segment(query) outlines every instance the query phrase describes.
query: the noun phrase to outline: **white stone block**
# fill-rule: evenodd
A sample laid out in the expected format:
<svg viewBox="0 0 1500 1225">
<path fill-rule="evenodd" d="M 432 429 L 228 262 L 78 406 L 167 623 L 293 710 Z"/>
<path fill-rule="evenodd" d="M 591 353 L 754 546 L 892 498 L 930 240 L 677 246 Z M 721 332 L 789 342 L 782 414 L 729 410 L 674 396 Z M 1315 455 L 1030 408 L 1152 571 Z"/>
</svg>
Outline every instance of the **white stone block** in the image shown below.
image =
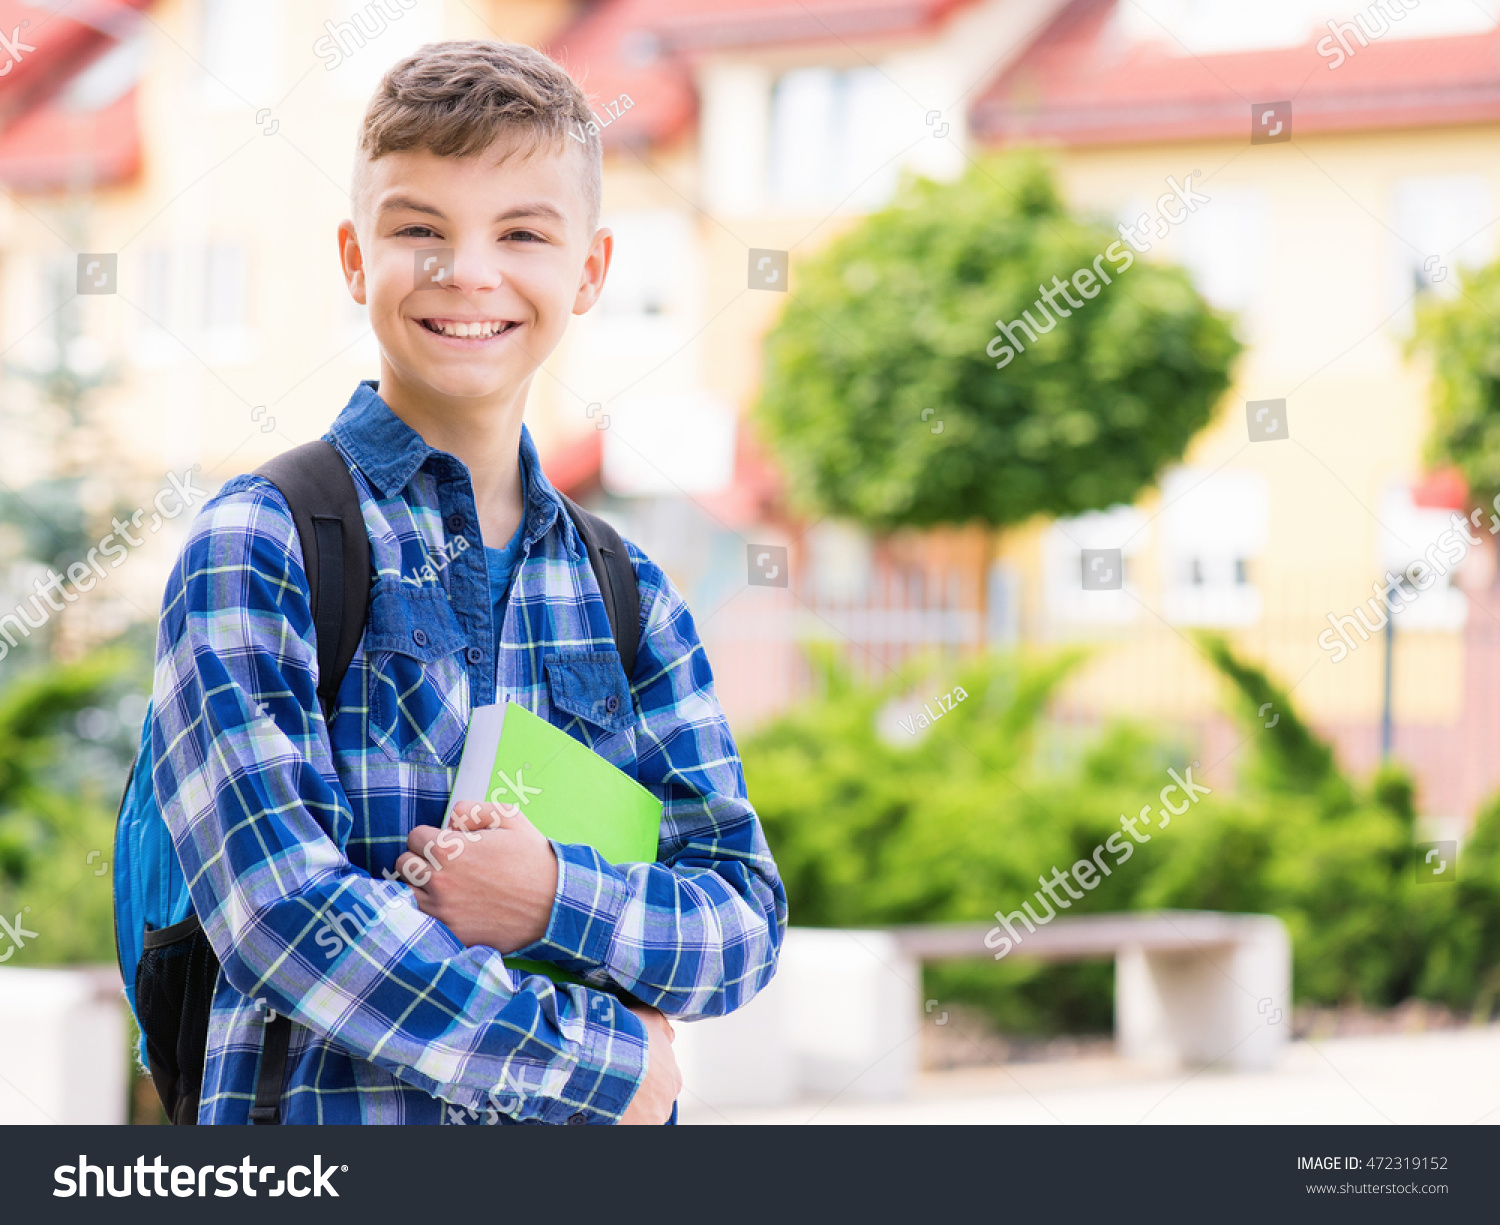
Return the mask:
<svg viewBox="0 0 1500 1225">
<path fill-rule="evenodd" d="M 778 977 L 744 1007 L 726 1016 L 674 1024 L 677 1035 L 673 1050 L 683 1077 L 685 1099 L 712 1108 L 783 1105 L 796 1097 L 796 1062 L 786 1034 L 786 992 Z"/>
<path fill-rule="evenodd" d="M 95 969 L 20 969 L 0 967 L 0 1124 L 123 1124 L 126 1120 L 130 1056 L 123 995 L 119 994 L 118 975 Z"/>
<path fill-rule="evenodd" d="M 840 1100 L 899 1099 L 911 1090 L 919 1064 L 921 973 L 917 960 L 901 952 L 896 940 L 889 932 L 861 930 L 789 929 L 782 952 L 778 977 L 787 993 L 787 1035 L 797 1061 L 799 1086 L 816 1098 L 837 1095 Z"/>
<path fill-rule="evenodd" d="M 1166 1066 L 1207 1065 L 1233 1070 L 1266 1070 L 1291 1036 L 1291 945 L 1285 926 L 1272 916 L 1237 917 L 1234 942 L 1194 951 L 1150 952 L 1137 945 L 1122 947 L 1116 958 L 1115 1025 L 1118 1051 L 1125 1057 Z"/>
</svg>

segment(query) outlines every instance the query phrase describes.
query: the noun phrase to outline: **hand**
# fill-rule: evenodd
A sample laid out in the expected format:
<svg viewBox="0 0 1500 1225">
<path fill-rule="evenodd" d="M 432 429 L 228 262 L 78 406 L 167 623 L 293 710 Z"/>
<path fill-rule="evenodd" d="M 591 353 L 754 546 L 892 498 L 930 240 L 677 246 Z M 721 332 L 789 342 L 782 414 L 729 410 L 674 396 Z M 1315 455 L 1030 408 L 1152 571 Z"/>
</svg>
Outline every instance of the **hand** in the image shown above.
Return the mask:
<svg viewBox="0 0 1500 1225">
<path fill-rule="evenodd" d="M 412 887 L 419 910 L 446 925 L 465 946 L 486 945 L 510 954 L 545 936 L 553 907 L 558 880 L 557 858 L 550 842 L 512 805 L 459 802 L 447 830 L 419 825 L 408 836 L 408 851 L 397 858 L 396 869 Z"/>
<path fill-rule="evenodd" d="M 675 1032 L 671 1024 L 661 1012 L 647 1005 L 628 1009 L 645 1025 L 648 1041 L 648 1059 L 645 1077 L 621 1118 L 620 1125 L 661 1125 L 667 1122 L 682 1088 L 682 1079 L 672 1048 Z"/>
</svg>

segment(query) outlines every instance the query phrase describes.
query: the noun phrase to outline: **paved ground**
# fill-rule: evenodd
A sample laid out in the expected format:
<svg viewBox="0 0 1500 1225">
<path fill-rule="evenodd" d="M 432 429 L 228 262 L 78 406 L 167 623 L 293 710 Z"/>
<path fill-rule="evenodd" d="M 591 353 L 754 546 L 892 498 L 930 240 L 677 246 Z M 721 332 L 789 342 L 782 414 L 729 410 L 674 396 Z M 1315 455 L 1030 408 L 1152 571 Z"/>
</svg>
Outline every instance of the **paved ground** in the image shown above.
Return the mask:
<svg viewBox="0 0 1500 1225">
<path fill-rule="evenodd" d="M 902 1102 L 809 1101 L 786 1109 L 714 1110 L 684 1094 L 683 1123 L 981 1123 L 1004 1124 L 1101 1123 L 1500 1123 L 1500 1025 L 1481 1028 L 1395 1036 L 1354 1037 L 1292 1043 L 1273 1072 L 1238 1074 L 1213 1071 L 1165 1074 L 1108 1057 L 925 1074 L 914 1097 Z"/>
</svg>

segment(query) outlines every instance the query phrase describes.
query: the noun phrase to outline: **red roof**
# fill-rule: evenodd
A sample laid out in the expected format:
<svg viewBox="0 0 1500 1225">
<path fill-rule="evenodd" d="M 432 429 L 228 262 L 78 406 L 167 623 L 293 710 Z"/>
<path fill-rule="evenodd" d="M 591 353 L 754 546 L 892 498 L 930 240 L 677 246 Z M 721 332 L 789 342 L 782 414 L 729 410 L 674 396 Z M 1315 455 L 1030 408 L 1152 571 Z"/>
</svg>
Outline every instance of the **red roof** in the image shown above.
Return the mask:
<svg viewBox="0 0 1500 1225">
<path fill-rule="evenodd" d="M 0 33 L 20 29 L 20 42 L 36 48 L 34 52 L 25 52 L 0 79 L 0 128 L 60 89 L 94 58 L 133 32 L 140 20 L 137 10 L 148 8 L 153 0 L 77 0 L 50 12 L 39 4 L 25 4 L 17 0 L 0 0 Z M 0 61 L 10 62 L 10 56 L 0 49 Z"/>
<path fill-rule="evenodd" d="M 131 88 L 114 102 L 96 111 L 75 111 L 53 103 L 40 106 L 0 133 L 0 183 L 21 191 L 43 192 L 71 186 L 98 187 L 131 180 L 140 169 L 142 142 L 137 116 L 137 89 Z"/>
<path fill-rule="evenodd" d="M 830 43 L 905 38 L 935 30 L 950 13 L 974 0 L 817 0 L 759 3 L 731 0 L 608 0 L 595 6 L 550 41 L 544 50 L 572 71 L 590 97 L 601 120 L 611 117 L 605 106 L 626 93 L 635 105 L 601 131 L 606 148 L 667 142 L 689 129 L 696 115 L 697 99 L 689 65 L 697 53 L 729 47 Z"/>
<path fill-rule="evenodd" d="M 1294 137 L 1307 133 L 1484 122 L 1500 119 L 1500 31 L 1440 38 L 1386 38 L 1362 47 L 1351 37 L 1352 52 L 1337 69 L 1315 49 L 1327 26 L 1313 30 L 1304 46 L 1259 51 L 1192 56 L 1170 43 L 1123 44 L 1109 24 L 1117 0 L 1074 0 L 976 103 L 969 118 L 977 136 L 996 142 L 1087 144 L 1226 138 L 1248 141 L 1251 105 L 1291 99 Z"/>
<path fill-rule="evenodd" d="M 0 0 L 0 35 L 19 29 L 18 42 L 26 47 L 14 62 L 6 49 L 0 47 L 0 68 L 10 63 L 10 70 L 0 77 L 0 182 L 21 190 L 44 191 L 76 184 L 97 187 L 134 176 L 140 164 L 141 139 L 136 118 L 136 91 L 133 87 L 94 110 L 67 105 L 59 95 L 83 70 L 134 32 L 141 20 L 138 11 L 150 6 L 152 0 L 78 0 L 55 11 L 10 0 Z"/>
</svg>

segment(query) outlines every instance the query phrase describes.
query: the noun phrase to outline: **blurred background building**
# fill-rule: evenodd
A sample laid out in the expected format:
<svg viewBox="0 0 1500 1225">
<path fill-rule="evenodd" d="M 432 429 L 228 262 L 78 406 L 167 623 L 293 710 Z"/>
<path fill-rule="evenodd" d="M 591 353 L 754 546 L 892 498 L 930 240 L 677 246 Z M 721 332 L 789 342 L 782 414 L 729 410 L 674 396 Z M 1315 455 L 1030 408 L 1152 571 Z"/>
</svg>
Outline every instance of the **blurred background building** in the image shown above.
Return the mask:
<svg viewBox="0 0 1500 1225">
<path fill-rule="evenodd" d="M 1383 644 L 1373 641 L 1332 666 L 1316 642 L 1330 613 L 1347 614 L 1402 551 L 1432 540 L 1450 507 L 1470 508 L 1461 484 L 1425 469 L 1426 369 L 1405 353 L 1416 287 L 1452 292 L 1457 270 L 1493 259 L 1499 165 L 1495 6 L 1470 0 L 1426 0 L 1398 22 L 1302 0 L 1255 8 L 1177 0 L 812 0 L 799 4 L 690 0 L 369 3 L 211 0 L 0 0 L 0 31 L 19 30 L 24 49 L 0 82 L 1 477 L 14 482 L 49 452 L 29 423 L 47 369 L 102 379 L 90 401 L 89 464 L 130 470 L 143 483 L 197 462 L 213 484 L 325 429 L 358 379 L 376 374 L 375 338 L 341 282 L 334 249 L 361 108 L 386 66 L 427 40 L 470 36 L 536 42 L 576 71 L 606 125 L 605 219 L 619 242 L 601 307 L 577 322 L 537 383 L 530 418 L 554 481 L 606 508 L 668 567 L 696 610 L 731 718 L 743 729 L 794 703 L 809 684 L 798 643 L 827 638 L 874 676 L 917 650 L 1080 639 L 1110 644 L 1068 688 L 1061 713 L 1086 725 L 1120 711 L 1180 722 L 1231 743 L 1217 719 L 1214 680 L 1183 635 L 1189 627 L 1220 627 L 1269 666 L 1357 769 L 1377 760 L 1386 690 Z M 986 149 L 1033 144 L 1050 149 L 1073 206 L 1115 224 L 1151 211 L 1173 177 L 1210 198 L 1153 244 L 1151 255 L 1185 264 L 1209 301 L 1236 312 L 1248 350 L 1224 412 L 1140 505 L 1007 533 L 994 552 L 978 528 L 875 538 L 845 523 L 799 521 L 786 511 L 775 467 L 743 420 L 758 388 L 759 340 L 786 298 L 747 285 L 749 249 L 787 250 L 792 294 L 800 260 L 891 198 L 902 172 L 952 178 Z M 1392 700 L 1395 753 L 1416 771 L 1424 814 L 1456 829 L 1499 780 L 1500 688 L 1493 550 L 1482 548 L 1396 620 Z M 1079 541 L 1123 544 L 1132 602 L 1103 609 L 1076 588 Z M 790 588 L 745 588 L 746 544 L 790 546 Z M 1286 398 L 1289 439 L 1251 443 L 1240 402 Z M 1250 145 L 1251 104 L 1290 100 L 1294 142 Z M 115 292 L 76 295 L 77 252 L 116 256 Z M 141 565 L 126 576 L 140 607 L 152 608 L 162 571 Z"/>
<path fill-rule="evenodd" d="M 1094 646 L 1046 714 L 1050 726 L 1083 739 L 1126 714 L 1232 767 L 1243 741 L 1223 712 L 1222 681 L 1191 635 L 1216 630 L 1275 678 L 1361 781 L 1387 750 L 1414 774 L 1423 837 L 1459 838 L 1500 780 L 1500 601 L 1492 520 L 1458 475 L 1423 458 L 1433 419 L 1427 358 L 1410 347 L 1420 293 L 1452 299 L 1466 274 L 1500 255 L 1500 28 L 1495 0 L 1339 7 L 1320 0 L 586 0 L 0 0 L 0 559 L 4 608 L 66 548 L 20 543 L 74 497 L 95 519 L 144 499 L 193 464 L 208 488 L 326 430 L 360 379 L 378 375 L 376 340 L 341 280 L 335 247 L 362 109 L 386 67 L 426 42 L 470 36 L 537 44 L 573 70 L 593 102 L 605 144 L 604 219 L 618 240 L 604 299 L 574 324 L 535 382 L 528 419 L 554 483 L 604 511 L 666 567 L 692 604 L 731 721 L 742 738 L 818 697 L 806 645 L 824 641 L 874 681 L 921 653 L 971 662 L 990 647 Z M 1217 416 L 1135 504 L 995 532 L 976 526 L 887 534 L 794 513 L 778 465 L 747 418 L 762 385 L 763 339 L 798 289 L 802 263 L 892 201 L 904 174 L 954 180 L 990 152 L 1042 148 L 1074 212 L 1140 236 L 1142 258 L 1180 264 L 1247 346 Z M 1323 843 L 1277 837 L 1277 853 L 1306 867 L 1295 904 L 1236 894 L 1235 838 L 1260 828 L 1222 797 L 1223 861 L 1198 872 L 1189 841 L 1161 846 L 1100 908 L 1202 907 L 1289 912 L 1298 949 L 1298 997 L 1323 1005 L 1446 1002 L 1488 1021 L 1500 996 L 1500 970 L 1468 924 L 1494 910 L 1411 889 L 1404 841 L 1356 906 L 1321 885 L 1369 854 L 1366 825 L 1305 795 L 1298 820 Z M 127 628 L 144 660 L 165 573 L 188 517 L 149 537 L 138 561 L 56 621 L 43 666 L 77 735 L 46 758 L 55 803 L 0 770 L 0 896 L 34 898 L 52 925 L 34 963 L 107 961 L 105 847 L 120 761 L 105 762 L 83 804 L 69 774 L 107 737 L 127 757 L 145 709 L 141 684 L 99 706 L 65 667 Z M 1008 780 L 1007 766 L 975 783 L 950 820 L 995 816 L 971 848 L 1035 871 L 1053 850 L 1012 836 L 1139 789 L 1140 778 L 1064 795 L 1044 773 L 1047 807 Z M 1339 661 L 1318 640 L 1442 534 L 1452 513 L 1471 514 L 1481 546 Z M 824 927 L 979 919 L 1024 895 L 991 863 L 981 888 L 913 910 L 872 871 L 867 910 Z M 1455 985 L 1418 979 L 1438 926 L 1395 945 L 1439 912 L 1470 976 Z M 1109 987 L 1060 975 L 1042 982 L 1049 1033 Z M 0 693 L 0 768 L 8 741 L 37 726 L 13 658 Z M 777 828 L 804 893 L 838 900 L 783 811 Z M 1123 593 L 1081 590 L 1082 548 L 1121 549 Z M 1340 922 L 1347 917 L 1396 969 L 1361 980 Z M 1457 1071 L 1435 1114 L 1458 1118 L 1486 1088 Z M 1490 1029 L 1449 1048 L 1451 1066 L 1493 1068 Z M 786 586 L 746 581 L 758 551 L 787 549 Z M 1246 401 L 1284 402 L 1285 436 L 1257 437 Z M 1407 1053 L 1401 1092 L 1427 1101 L 1426 1057 Z M 846 861 L 900 824 L 870 835 L 841 811 Z M 1225 1117 L 1223 1087 L 1204 1079 L 1198 1117 Z M 786 253 L 784 281 L 757 274 L 755 252 Z M 39 474 L 67 477 L 66 496 L 43 506 Z M 808 802 L 793 817 L 829 828 L 831 803 Z M 1141 888 L 1175 863 L 1189 863 L 1166 892 Z M 1251 797 L 1280 816 L 1286 791 Z M 1398 787 L 1365 804 L 1402 810 Z M 1391 1062 L 1372 1048 L 1360 1075 Z"/>
</svg>

